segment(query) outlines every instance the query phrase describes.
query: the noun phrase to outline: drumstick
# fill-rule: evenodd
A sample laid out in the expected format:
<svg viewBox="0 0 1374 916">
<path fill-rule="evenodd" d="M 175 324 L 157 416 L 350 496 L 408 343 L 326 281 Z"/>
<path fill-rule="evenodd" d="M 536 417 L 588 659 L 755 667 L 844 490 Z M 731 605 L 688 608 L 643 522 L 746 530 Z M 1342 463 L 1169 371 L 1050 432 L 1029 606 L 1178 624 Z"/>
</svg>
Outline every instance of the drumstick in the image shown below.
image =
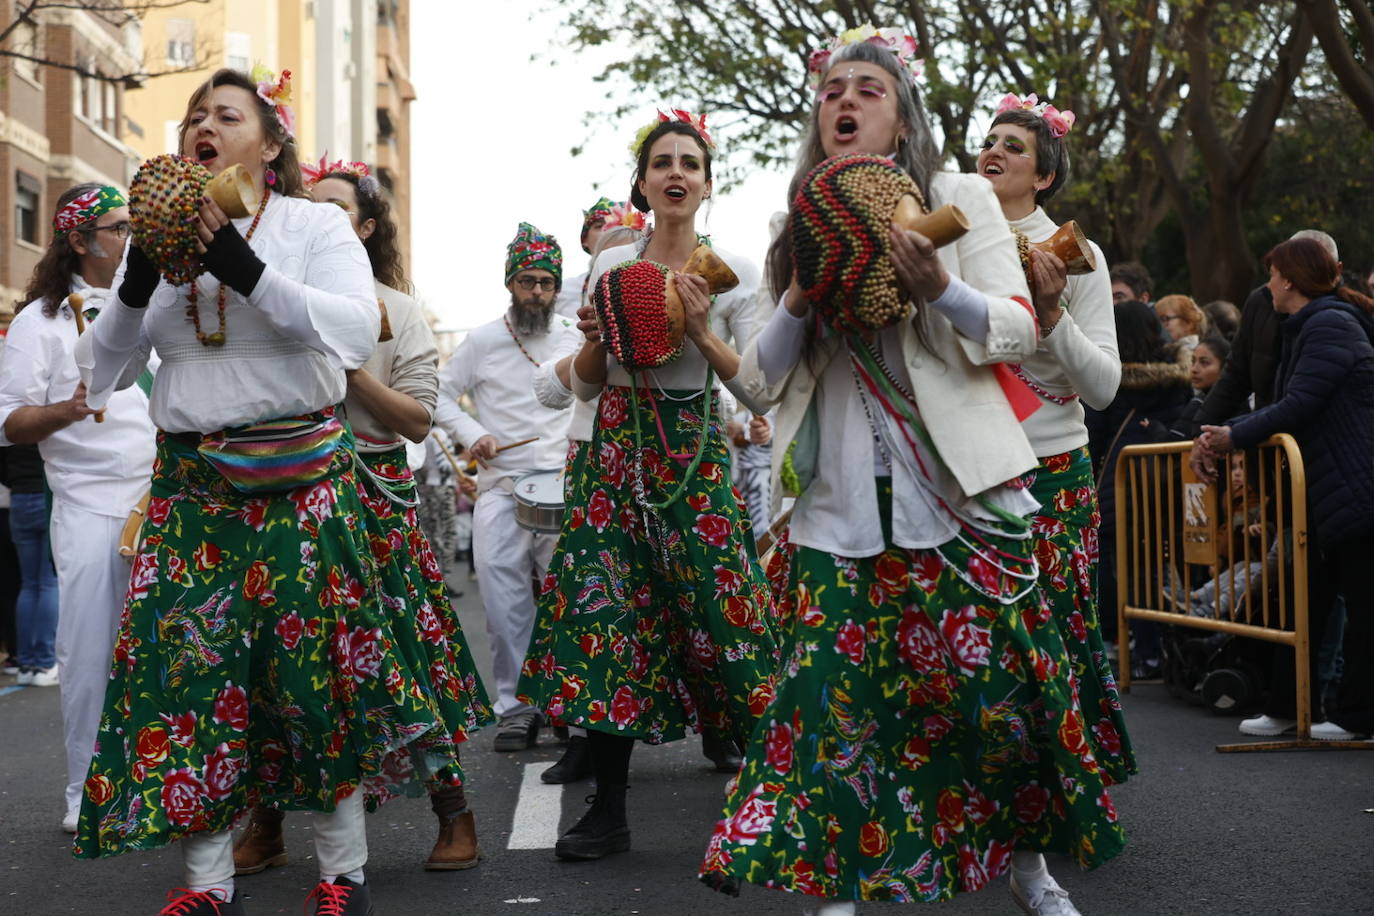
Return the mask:
<svg viewBox="0 0 1374 916">
<path fill-rule="evenodd" d="M 85 330 L 85 322 L 82 310 L 84 303 L 84 296 L 79 293 L 71 293 L 68 298 L 68 302 L 69 306 L 72 310 L 77 330 L 79 335 L 83 334 Z M 99 411 L 94 415 L 95 423 L 104 423 L 104 411 Z"/>
<path fill-rule="evenodd" d="M 500 453 L 504 451 L 536 441 L 541 437 L 536 436 L 530 438 L 500 446 L 495 449 L 495 453 Z"/>
</svg>

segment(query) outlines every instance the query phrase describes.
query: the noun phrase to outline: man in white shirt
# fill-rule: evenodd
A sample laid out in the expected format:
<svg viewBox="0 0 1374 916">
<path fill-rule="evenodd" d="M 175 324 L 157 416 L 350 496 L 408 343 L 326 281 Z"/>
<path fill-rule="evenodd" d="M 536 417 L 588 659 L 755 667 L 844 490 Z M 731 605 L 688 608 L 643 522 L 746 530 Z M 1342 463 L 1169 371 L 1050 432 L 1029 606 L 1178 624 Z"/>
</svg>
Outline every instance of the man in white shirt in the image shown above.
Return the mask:
<svg viewBox="0 0 1374 916">
<path fill-rule="evenodd" d="M 111 187 L 91 184 L 74 187 L 59 197 L 52 242 L 33 274 L 26 300 L 11 323 L 0 366 L 0 445 L 38 443 L 52 495 L 51 546 L 58 579 L 59 603 L 57 646 L 68 775 L 64 829 L 74 833 L 110 670 L 113 645 L 129 582 L 130 564 L 118 555 L 118 540 L 127 517 L 149 485 L 155 443 L 146 390 L 137 384 L 114 395 L 100 415 L 88 406 L 73 355 L 80 322 L 91 320 L 114 278 L 130 230 L 128 209 L 121 192 Z M 74 314 L 69 294 L 82 292 L 84 317 Z"/>
<path fill-rule="evenodd" d="M 535 745 L 540 719 L 536 709 L 516 699 L 515 690 L 532 631 L 535 613 L 534 585 L 543 579 L 556 542 L 556 535 L 533 533 L 516 523 L 515 482 L 527 473 L 562 469 L 567 445 L 568 409 L 544 407 L 534 396 L 534 371 L 578 332 L 571 321 L 553 313 L 561 279 L 561 253 L 556 240 L 524 222 L 508 248 L 505 277 L 512 304 L 502 317 L 472 330 L 440 372 L 440 395 L 434 421 L 456 441 L 467 446 L 480 463 L 478 498 L 473 512 L 473 550 L 493 654 L 496 713 L 500 720 L 494 749 L 511 752 Z M 462 410 L 457 400 L 467 393 L 473 399 L 477 418 Z"/>
</svg>

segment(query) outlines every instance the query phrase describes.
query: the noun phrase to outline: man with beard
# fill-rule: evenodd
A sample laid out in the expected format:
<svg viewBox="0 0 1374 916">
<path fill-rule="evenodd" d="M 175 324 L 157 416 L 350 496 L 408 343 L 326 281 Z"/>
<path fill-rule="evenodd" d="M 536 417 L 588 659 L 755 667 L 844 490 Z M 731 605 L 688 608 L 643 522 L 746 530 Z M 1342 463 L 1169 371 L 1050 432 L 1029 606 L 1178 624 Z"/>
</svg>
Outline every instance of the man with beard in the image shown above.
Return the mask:
<svg viewBox="0 0 1374 916">
<path fill-rule="evenodd" d="M 532 631 L 535 609 L 532 583 L 543 579 L 557 536 L 530 532 L 516 524 L 514 482 L 529 472 L 558 470 L 564 466 L 568 409 L 542 406 L 534 395 L 533 376 L 540 363 L 571 347 L 569 338 L 581 338 L 572 321 L 553 314 L 561 280 L 561 252 L 557 240 L 522 222 L 508 249 L 504 279 L 512 301 L 504 316 L 471 330 L 440 374 L 440 396 L 434 422 L 460 443 L 467 445 L 481 466 L 473 516 L 475 565 L 486 614 L 493 659 L 495 712 L 500 719 L 494 749 L 511 752 L 535 745 L 540 717 L 534 707 L 516 700 L 515 689 Z M 469 394 L 477 416 L 459 407 L 458 398 Z M 536 441 L 507 448 L 530 438 Z"/>
</svg>

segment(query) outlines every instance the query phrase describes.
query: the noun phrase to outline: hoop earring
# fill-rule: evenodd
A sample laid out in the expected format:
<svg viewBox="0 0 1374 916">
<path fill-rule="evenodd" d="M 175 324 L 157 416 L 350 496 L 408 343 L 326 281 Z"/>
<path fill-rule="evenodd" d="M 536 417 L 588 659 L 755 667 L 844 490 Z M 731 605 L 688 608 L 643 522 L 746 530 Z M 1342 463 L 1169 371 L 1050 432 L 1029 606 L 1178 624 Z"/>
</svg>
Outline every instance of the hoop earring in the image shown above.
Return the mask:
<svg viewBox="0 0 1374 916">
<path fill-rule="evenodd" d="M 268 187 L 274 187 L 277 182 L 277 173 L 270 167 L 268 167 L 265 172 L 265 182 Z"/>
</svg>

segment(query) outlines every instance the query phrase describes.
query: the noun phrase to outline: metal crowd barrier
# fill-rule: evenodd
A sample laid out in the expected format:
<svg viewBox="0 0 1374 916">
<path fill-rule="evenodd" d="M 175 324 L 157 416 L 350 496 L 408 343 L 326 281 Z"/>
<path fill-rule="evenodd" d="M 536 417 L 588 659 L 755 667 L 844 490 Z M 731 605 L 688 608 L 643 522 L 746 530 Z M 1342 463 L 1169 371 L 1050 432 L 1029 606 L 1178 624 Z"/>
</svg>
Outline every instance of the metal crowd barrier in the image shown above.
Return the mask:
<svg viewBox="0 0 1374 916">
<path fill-rule="evenodd" d="M 1297 738 L 1218 745 L 1217 751 L 1229 752 L 1307 748 L 1371 748 L 1368 742 L 1330 742 L 1311 739 L 1311 693 L 1313 686 L 1309 660 L 1308 600 L 1308 528 L 1304 466 L 1296 442 L 1285 433 L 1271 437 L 1251 454 L 1256 465 L 1238 491 L 1231 482 L 1231 470 L 1247 459 L 1235 452 L 1219 467 L 1215 485 L 1199 482 L 1187 463 L 1192 442 L 1127 446 L 1120 451 L 1115 469 L 1117 606 L 1121 689 L 1129 691 L 1131 684 L 1129 620 L 1142 620 L 1247 637 L 1292 647 L 1295 653 Z M 1209 567 L 1206 575 L 1215 579 L 1210 607 L 1192 599 L 1189 572 L 1198 566 Z M 1245 534 L 1249 521 L 1238 532 L 1231 519 L 1236 510 L 1254 518 L 1259 534 Z"/>
</svg>

